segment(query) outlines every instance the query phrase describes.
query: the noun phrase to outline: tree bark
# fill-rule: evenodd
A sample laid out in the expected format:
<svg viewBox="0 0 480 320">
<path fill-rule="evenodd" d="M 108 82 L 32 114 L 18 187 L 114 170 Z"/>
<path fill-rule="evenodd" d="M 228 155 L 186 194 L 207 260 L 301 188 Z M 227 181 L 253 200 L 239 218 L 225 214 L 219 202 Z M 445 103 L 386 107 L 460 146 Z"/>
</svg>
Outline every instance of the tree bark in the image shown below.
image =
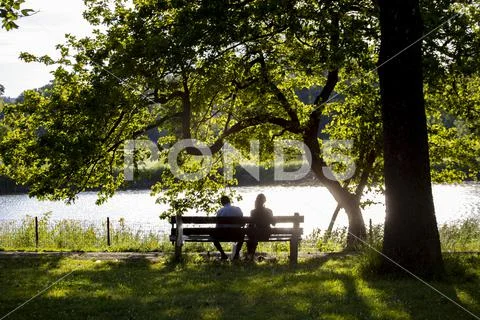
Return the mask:
<svg viewBox="0 0 480 320">
<path fill-rule="evenodd" d="M 423 91 L 421 40 L 410 46 L 421 37 L 423 32 L 423 23 L 421 18 L 418 0 L 379 0 L 381 35 L 381 45 L 378 70 L 380 82 L 384 136 L 384 164 L 386 204 L 386 212 L 383 253 L 403 267 L 414 273 L 429 277 L 443 271 L 443 264 L 432 196 L 426 120 Z M 383 263 L 384 271 L 403 271 L 386 258 Z"/>
</svg>

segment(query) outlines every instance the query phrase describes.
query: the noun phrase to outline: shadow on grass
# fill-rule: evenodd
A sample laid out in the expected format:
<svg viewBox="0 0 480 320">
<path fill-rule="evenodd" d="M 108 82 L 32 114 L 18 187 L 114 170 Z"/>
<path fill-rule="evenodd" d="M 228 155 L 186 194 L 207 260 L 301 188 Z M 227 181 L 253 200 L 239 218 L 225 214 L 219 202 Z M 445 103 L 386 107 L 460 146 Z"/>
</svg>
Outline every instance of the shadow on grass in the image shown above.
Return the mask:
<svg viewBox="0 0 480 320">
<path fill-rule="evenodd" d="M 211 319 L 434 319 L 443 318 L 455 311 L 426 288 L 413 281 L 361 279 L 355 272 L 355 259 L 349 257 L 311 259 L 294 267 L 279 263 L 225 263 L 200 259 L 178 264 L 162 261 L 154 263 L 149 260 L 138 258 L 122 261 L 83 261 L 60 258 L 50 262 L 39 258 L 38 269 L 24 263 L 23 267 L 15 271 L 16 286 L 4 279 L 12 271 L 10 265 L 0 268 L 1 287 L 7 290 L 0 298 L 0 317 L 42 289 L 46 282 L 37 280 L 42 277 L 48 277 L 50 282 L 76 267 L 73 274 L 41 296 L 31 302 L 15 314 L 12 319 Z M 445 304 L 441 312 L 423 313 L 422 317 L 417 316 L 419 309 L 424 309 L 432 304 L 432 299 L 437 299 L 432 307 Z M 452 286 L 444 285 L 449 294 L 454 290 Z M 22 278 L 22 272 L 28 273 L 28 277 Z"/>
<path fill-rule="evenodd" d="M 480 271 L 479 267 L 480 263 L 480 258 L 470 257 L 463 258 L 459 257 L 445 257 L 446 274 L 441 280 L 431 281 L 420 280 L 406 273 L 402 276 L 395 274 L 381 276 L 372 274 L 365 275 L 364 278 L 368 282 L 368 286 L 380 291 L 388 292 L 391 305 L 399 307 L 411 316 L 408 318 L 413 320 L 430 319 L 434 319 L 436 314 L 438 318 L 445 319 L 479 319 L 480 313 Z"/>
</svg>

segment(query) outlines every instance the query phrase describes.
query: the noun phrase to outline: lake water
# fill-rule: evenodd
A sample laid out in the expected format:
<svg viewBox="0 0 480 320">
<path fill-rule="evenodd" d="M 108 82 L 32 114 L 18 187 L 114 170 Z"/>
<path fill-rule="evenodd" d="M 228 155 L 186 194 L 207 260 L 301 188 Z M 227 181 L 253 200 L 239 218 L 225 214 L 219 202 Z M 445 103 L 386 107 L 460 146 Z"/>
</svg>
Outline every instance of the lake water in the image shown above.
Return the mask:
<svg viewBox="0 0 480 320">
<path fill-rule="evenodd" d="M 95 205 L 96 193 L 88 192 L 80 194 L 78 200 L 72 205 L 67 205 L 62 202 L 39 201 L 24 195 L 8 195 L 0 196 L 0 220 L 22 220 L 26 215 L 39 216 L 47 212 L 52 212 L 51 220 L 56 220 L 64 218 L 96 222 L 105 221 L 106 217 L 110 217 L 111 221 L 117 221 L 122 217 L 128 225 L 146 229 L 166 230 L 169 228 L 166 222 L 159 219 L 160 212 L 165 208 L 155 203 L 155 197 L 151 197 L 148 190 L 119 192 L 105 204 L 100 206 Z M 267 196 L 267 205 L 277 215 L 290 215 L 297 212 L 305 216 L 304 230 L 307 235 L 315 228 L 325 230 L 328 225 L 336 204 L 325 187 L 299 186 L 277 186 L 261 186 L 235 188 L 244 199 L 234 205 L 240 206 L 247 216 L 253 206 L 256 195 L 261 192 Z M 443 223 L 470 217 L 480 217 L 480 184 L 463 184 L 461 185 L 434 185 L 433 190 L 438 223 Z M 364 211 L 364 217 L 367 224 L 370 218 L 374 224 L 383 223 L 385 215 L 384 199 L 382 195 L 371 195 L 367 197 L 379 203 L 367 207 Z M 337 220 L 336 226 L 343 226 L 347 224 L 346 214 L 342 211 Z"/>
</svg>

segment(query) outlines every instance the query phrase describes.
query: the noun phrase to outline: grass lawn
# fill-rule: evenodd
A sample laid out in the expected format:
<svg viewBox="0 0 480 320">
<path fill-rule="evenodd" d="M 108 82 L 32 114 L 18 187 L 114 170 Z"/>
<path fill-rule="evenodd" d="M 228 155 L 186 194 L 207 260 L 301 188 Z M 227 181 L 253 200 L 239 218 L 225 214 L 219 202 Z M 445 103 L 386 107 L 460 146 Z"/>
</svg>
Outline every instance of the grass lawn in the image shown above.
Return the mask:
<svg viewBox="0 0 480 320">
<path fill-rule="evenodd" d="M 188 262 L 176 265 L 162 258 L 155 262 L 145 259 L 126 261 L 83 259 L 46 255 L 19 257 L 0 255 L 0 318 L 64 275 L 74 272 L 5 319 L 263 319 L 436 319 L 476 319 L 463 310 L 415 279 L 403 279 L 381 278 L 361 273 L 362 257 L 319 258 L 302 261 L 295 267 L 291 267 L 285 262 L 238 263 L 234 264 L 216 261 L 207 261 L 197 256 L 190 257 Z M 459 258 L 449 258 L 447 263 L 449 274 L 445 281 L 431 283 L 437 289 L 475 314 L 480 315 L 480 258 L 476 256 L 463 256 Z"/>
</svg>

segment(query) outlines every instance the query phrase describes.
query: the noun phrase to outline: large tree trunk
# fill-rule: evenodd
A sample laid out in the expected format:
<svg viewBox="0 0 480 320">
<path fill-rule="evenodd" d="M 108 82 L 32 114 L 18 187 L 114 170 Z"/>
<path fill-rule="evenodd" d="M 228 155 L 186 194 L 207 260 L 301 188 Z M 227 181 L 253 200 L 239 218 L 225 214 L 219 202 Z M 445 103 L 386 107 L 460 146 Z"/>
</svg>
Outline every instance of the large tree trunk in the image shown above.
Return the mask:
<svg viewBox="0 0 480 320">
<path fill-rule="evenodd" d="M 429 277 L 443 270 L 443 264 L 432 196 L 427 133 L 423 91 L 421 41 L 401 53 L 400 52 L 422 37 L 423 27 L 418 0 L 380 0 L 381 45 L 379 74 L 382 102 L 382 110 L 384 134 L 384 157 L 386 197 L 386 214 L 383 253 L 398 264 L 414 273 Z M 387 271 L 402 271 L 386 258 L 383 265 Z"/>
</svg>

